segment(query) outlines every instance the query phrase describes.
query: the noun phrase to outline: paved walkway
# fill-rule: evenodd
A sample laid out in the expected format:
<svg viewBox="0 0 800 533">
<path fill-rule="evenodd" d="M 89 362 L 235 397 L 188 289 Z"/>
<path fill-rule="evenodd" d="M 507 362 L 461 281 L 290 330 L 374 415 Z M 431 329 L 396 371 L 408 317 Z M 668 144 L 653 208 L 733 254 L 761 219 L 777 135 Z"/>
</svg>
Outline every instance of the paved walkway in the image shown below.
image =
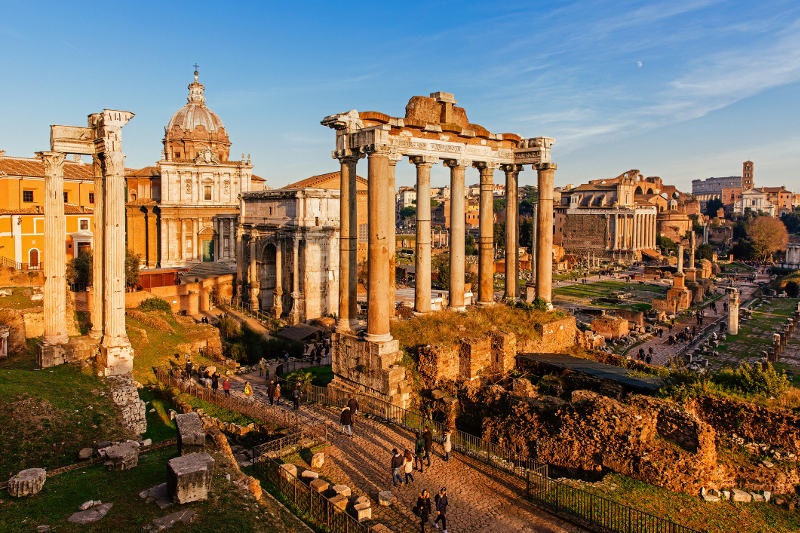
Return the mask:
<svg viewBox="0 0 800 533">
<path fill-rule="evenodd" d="M 430 492 L 432 499 L 441 487 L 446 487 L 449 501 L 448 514 L 448 529 L 450 533 L 473 532 L 578 532 L 584 530 L 531 505 L 521 495 L 525 485 L 523 480 L 496 470 L 478 461 L 456 453 L 451 454 L 450 462 L 444 462 L 440 445 L 435 444 L 431 467 L 413 473 L 415 481 L 407 486 L 392 487 L 390 464 L 392 448 L 413 449 L 413 435 L 409 431 L 360 416 L 354 422 L 354 438 L 339 434 L 338 409 L 305 404 L 300 410 L 303 415 L 313 419 L 327 421 L 332 430 L 329 434 L 330 445 L 324 450 L 326 459 L 319 473 L 327 480 L 348 485 L 355 493 L 367 495 L 372 502 L 373 519 L 385 524 L 396 532 L 420 530 L 419 519 L 410 511 L 423 487 Z M 244 380 L 249 380 L 255 387 L 255 400 L 262 402 L 265 395 L 264 379 L 252 374 L 239 377 L 234 383 L 233 394 L 240 395 Z M 382 507 L 377 504 L 378 492 L 390 489 L 399 501 L 391 507 Z M 264 409 L 288 409 L 288 402 L 280 406 L 269 407 L 266 403 Z M 430 523 L 425 530 L 435 531 Z"/>
</svg>

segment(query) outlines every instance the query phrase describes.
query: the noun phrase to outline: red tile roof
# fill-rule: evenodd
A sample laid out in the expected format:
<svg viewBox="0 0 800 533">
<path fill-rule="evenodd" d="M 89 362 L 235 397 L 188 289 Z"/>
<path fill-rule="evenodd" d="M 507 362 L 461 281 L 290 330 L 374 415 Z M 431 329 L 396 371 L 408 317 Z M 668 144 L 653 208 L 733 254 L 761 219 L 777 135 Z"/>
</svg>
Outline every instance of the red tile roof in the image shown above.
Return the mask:
<svg viewBox="0 0 800 533">
<path fill-rule="evenodd" d="M 43 163 L 39 160 L 34 158 L 23 158 L 2 156 L 0 159 L 0 176 L 43 177 L 44 173 Z M 94 180 L 93 169 L 93 165 L 80 162 L 64 161 L 64 177 L 68 179 L 90 180 Z"/>
<path fill-rule="evenodd" d="M 285 186 L 281 188 L 284 189 L 325 188 L 330 189 L 339 190 L 341 172 L 337 171 L 324 174 L 313 176 Z M 368 182 L 364 177 L 356 176 L 358 190 L 366 189 Z"/>
</svg>

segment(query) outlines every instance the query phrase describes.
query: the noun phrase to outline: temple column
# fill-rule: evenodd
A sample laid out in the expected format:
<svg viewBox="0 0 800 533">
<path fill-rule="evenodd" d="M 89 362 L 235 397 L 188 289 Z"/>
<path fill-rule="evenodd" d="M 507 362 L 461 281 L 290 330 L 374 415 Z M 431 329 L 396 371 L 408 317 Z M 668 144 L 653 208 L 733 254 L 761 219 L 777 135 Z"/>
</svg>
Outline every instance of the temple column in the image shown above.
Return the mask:
<svg viewBox="0 0 800 533">
<path fill-rule="evenodd" d="M 275 243 L 275 287 L 273 293 L 273 302 L 272 313 L 275 318 L 280 318 L 282 311 L 282 297 L 283 291 L 282 284 L 283 262 L 282 254 L 283 254 L 281 241 L 277 240 Z"/>
<path fill-rule="evenodd" d="M 536 296 L 551 305 L 552 299 L 552 261 L 553 239 L 553 208 L 554 186 L 554 173 L 558 166 L 554 163 L 541 163 L 536 166 L 538 181 L 539 202 L 538 200 L 536 243 L 537 252 L 536 269 Z"/>
<path fill-rule="evenodd" d="M 66 256 L 65 247 L 66 225 L 64 213 L 64 185 L 63 164 L 66 154 L 59 152 L 37 152 L 36 155 L 43 161 L 45 182 L 44 223 L 44 269 L 45 279 L 43 304 L 44 310 L 44 325 L 43 342 L 47 345 L 65 344 L 69 341 L 66 329 Z"/>
<path fill-rule="evenodd" d="M 396 187 L 395 172 L 397 163 L 401 160 L 403 156 L 395 151 L 390 152 L 388 160 L 389 164 L 389 201 L 387 213 L 389 217 L 388 231 L 389 257 L 389 301 L 391 306 L 389 310 L 391 317 L 395 316 L 396 308 Z"/>
<path fill-rule="evenodd" d="M 105 185 L 103 178 L 103 168 L 102 157 L 96 153 L 93 157 L 94 192 L 95 197 L 93 219 L 94 217 L 93 254 L 92 302 L 91 317 L 92 326 L 89 337 L 97 341 L 102 340 L 104 323 L 104 292 L 103 279 L 105 228 L 104 193 Z"/>
<path fill-rule="evenodd" d="M 449 306 L 453 311 L 465 311 L 464 296 L 465 262 L 465 168 L 471 162 L 464 160 L 446 160 L 445 164 L 450 167 L 450 272 Z"/>
<path fill-rule="evenodd" d="M 505 224 L 505 298 L 515 300 L 518 296 L 518 237 L 517 233 L 518 189 L 518 176 L 521 169 L 521 165 L 513 165 L 509 164 L 501 167 L 505 174 L 506 211 Z"/>
<path fill-rule="evenodd" d="M 107 110 L 103 112 L 102 131 L 103 129 L 105 196 L 105 243 L 104 256 L 106 260 L 104 275 L 105 324 L 100 360 L 106 374 L 126 374 L 133 371 L 133 351 L 126 333 L 125 320 L 125 259 L 126 255 L 125 232 L 125 197 L 126 183 L 124 169 L 125 157 L 121 150 L 121 128 L 133 117 L 133 113 Z"/>
<path fill-rule="evenodd" d="M 731 287 L 727 287 L 726 291 L 728 295 L 728 325 L 727 332 L 731 335 L 738 335 L 738 330 L 739 300 L 739 293 L 737 288 Z"/>
<path fill-rule="evenodd" d="M 185 247 L 184 224 L 184 219 L 178 217 L 177 221 L 178 225 L 178 246 L 177 250 L 178 254 L 177 261 L 183 262 L 185 258 Z"/>
<path fill-rule="evenodd" d="M 250 287 L 250 305 L 252 311 L 258 311 L 260 308 L 259 293 L 260 295 L 260 285 L 258 277 L 257 262 L 257 234 L 253 232 L 250 236 L 249 250 L 250 256 L 248 276 L 248 280 Z"/>
<path fill-rule="evenodd" d="M 339 300 L 337 329 L 343 332 L 352 331 L 352 322 L 357 318 L 357 236 L 358 232 L 357 209 L 357 164 L 360 154 L 354 154 L 347 152 L 337 156 L 341 164 L 340 183 L 340 225 L 339 248 L 340 252 L 339 269 Z"/>
<path fill-rule="evenodd" d="M 376 342 L 391 341 L 390 326 L 391 307 L 389 284 L 389 232 L 390 217 L 384 212 L 389 202 L 389 194 L 390 176 L 388 151 L 387 147 L 380 145 L 372 145 L 367 149 L 368 157 L 368 284 L 367 298 L 368 302 L 367 339 Z"/>
<path fill-rule="evenodd" d="M 681 274 L 683 273 L 683 267 L 684 261 L 683 257 L 684 253 L 684 249 L 683 245 L 678 245 L 677 260 L 677 272 Z"/>
<path fill-rule="evenodd" d="M 498 165 L 480 162 L 474 165 L 480 170 L 479 244 L 479 261 L 478 304 L 489 304 L 494 302 L 493 280 L 494 276 L 493 205 L 493 174 Z"/>
<path fill-rule="evenodd" d="M 236 233 L 236 252 L 237 262 L 236 260 L 237 276 L 236 280 L 237 286 L 237 298 L 239 302 L 243 304 L 245 300 L 244 295 L 245 277 L 244 279 L 245 269 L 244 265 L 245 257 L 244 250 L 242 245 L 243 237 L 243 228 L 239 226 Z"/>
<path fill-rule="evenodd" d="M 199 219 L 191 219 L 192 243 L 192 248 L 191 261 L 197 261 L 202 259 L 199 249 L 199 240 L 198 236 L 199 230 Z"/>
<path fill-rule="evenodd" d="M 416 224 L 416 251 L 415 255 L 416 269 L 415 292 L 415 304 L 414 308 L 417 313 L 426 313 L 431 311 L 431 213 L 430 190 L 430 174 L 432 165 L 439 160 L 432 157 L 416 156 L 411 161 L 416 167 L 416 181 L 417 201 Z"/>
</svg>

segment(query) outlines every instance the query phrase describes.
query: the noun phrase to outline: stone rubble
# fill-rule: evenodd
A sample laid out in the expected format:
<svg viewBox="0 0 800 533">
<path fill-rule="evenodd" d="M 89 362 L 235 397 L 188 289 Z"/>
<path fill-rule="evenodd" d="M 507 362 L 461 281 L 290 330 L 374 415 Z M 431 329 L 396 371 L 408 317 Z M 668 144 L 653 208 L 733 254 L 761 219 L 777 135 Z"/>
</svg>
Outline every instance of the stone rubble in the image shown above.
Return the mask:
<svg viewBox="0 0 800 533">
<path fill-rule="evenodd" d="M 106 503 L 90 507 L 91 508 L 72 514 L 68 519 L 69 522 L 83 525 L 92 523 L 100 520 L 106 515 L 113 505 L 113 503 Z"/>
<path fill-rule="evenodd" d="M 20 472 L 8 480 L 8 491 L 11 496 L 19 498 L 34 495 L 41 491 L 46 480 L 47 475 L 45 470 L 41 468 L 31 468 Z"/>
</svg>

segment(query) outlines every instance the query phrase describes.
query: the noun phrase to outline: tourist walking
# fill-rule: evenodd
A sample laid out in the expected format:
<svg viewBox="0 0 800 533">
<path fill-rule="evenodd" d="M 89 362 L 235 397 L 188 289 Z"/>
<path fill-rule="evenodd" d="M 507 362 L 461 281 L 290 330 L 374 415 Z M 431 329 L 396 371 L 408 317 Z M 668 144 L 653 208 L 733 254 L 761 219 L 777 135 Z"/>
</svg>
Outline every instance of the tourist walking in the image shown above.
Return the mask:
<svg viewBox="0 0 800 533">
<path fill-rule="evenodd" d="M 279 406 L 280 402 L 281 388 L 279 383 L 276 383 L 273 395 L 274 403 Z"/>
<path fill-rule="evenodd" d="M 442 445 L 445 458 L 445 461 L 449 461 L 450 455 L 452 448 L 451 437 L 451 433 L 448 429 L 444 434 Z"/>
<path fill-rule="evenodd" d="M 345 405 L 342 410 L 340 414 L 340 423 L 342 427 L 341 432 L 346 434 L 352 438 L 352 413 L 349 406 Z"/>
<path fill-rule="evenodd" d="M 404 458 L 402 454 L 395 448 L 392 451 L 393 455 L 391 460 L 392 478 L 393 486 L 397 486 L 398 483 L 403 484 L 403 478 L 401 474 L 401 470 L 404 462 Z"/>
<path fill-rule="evenodd" d="M 227 376 L 224 380 L 223 383 L 223 388 L 225 395 L 229 397 L 230 395 L 231 384 Z"/>
<path fill-rule="evenodd" d="M 403 456 L 404 456 L 403 470 L 404 476 L 404 482 L 407 486 L 409 483 L 414 481 L 413 473 L 414 461 L 414 457 L 410 450 L 405 449 Z"/>
<path fill-rule="evenodd" d="M 427 461 L 427 466 L 430 467 L 431 465 L 431 455 L 433 439 L 432 434 L 429 428 L 425 427 L 422 435 L 424 442 L 425 458 Z"/>
<path fill-rule="evenodd" d="M 347 404 L 350 408 L 352 416 L 354 417 L 356 416 L 358 412 L 359 406 L 358 402 L 352 394 Z"/>
<path fill-rule="evenodd" d="M 292 399 L 294 407 L 294 410 L 299 410 L 302 393 L 302 391 L 300 387 L 300 383 L 296 383 L 293 391 L 292 392 Z"/>
<path fill-rule="evenodd" d="M 442 487 L 435 498 L 436 516 L 433 523 L 435 528 L 439 528 L 438 522 L 441 522 L 443 533 L 447 533 L 447 521 L 446 517 L 448 502 L 446 492 L 446 488 Z"/>
<path fill-rule="evenodd" d="M 219 374 L 216 372 L 214 372 L 211 378 L 211 385 L 213 393 L 216 394 L 219 387 Z"/>
<path fill-rule="evenodd" d="M 250 400 L 253 393 L 253 390 L 251 385 L 248 380 L 247 382 L 246 380 L 243 390 L 243 392 L 247 400 Z"/>
<path fill-rule="evenodd" d="M 430 496 L 427 490 L 423 489 L 420 493 L 415 508 L 415 512 L 420 518 L 420 531 L 424 533 L 426 524 L 431 513 L 431 503 Z"/>
<path fill-rule="evenodd" d="M 266 360 L 262 357 L 259 362 L 259 377 L 264 376 L 266 365 Z"/>
<path fill-rule="evenodd" d="M 274 380 L 271 380 L 268 386 L 267 391 L 268 400 L 270 405 L 274 405 L 274 397 L 275 389 L 276 385 Z"/>
<path fill-rule="evenodd" d="M 423 458 L 425 450 L 425 442 L 420 432 L 418 430 L 415 434 L 415 462 L 418 462 L 419 466 L 419 470 L 421 473 L 424 472 L 423 465 Z"/>
</svg>

